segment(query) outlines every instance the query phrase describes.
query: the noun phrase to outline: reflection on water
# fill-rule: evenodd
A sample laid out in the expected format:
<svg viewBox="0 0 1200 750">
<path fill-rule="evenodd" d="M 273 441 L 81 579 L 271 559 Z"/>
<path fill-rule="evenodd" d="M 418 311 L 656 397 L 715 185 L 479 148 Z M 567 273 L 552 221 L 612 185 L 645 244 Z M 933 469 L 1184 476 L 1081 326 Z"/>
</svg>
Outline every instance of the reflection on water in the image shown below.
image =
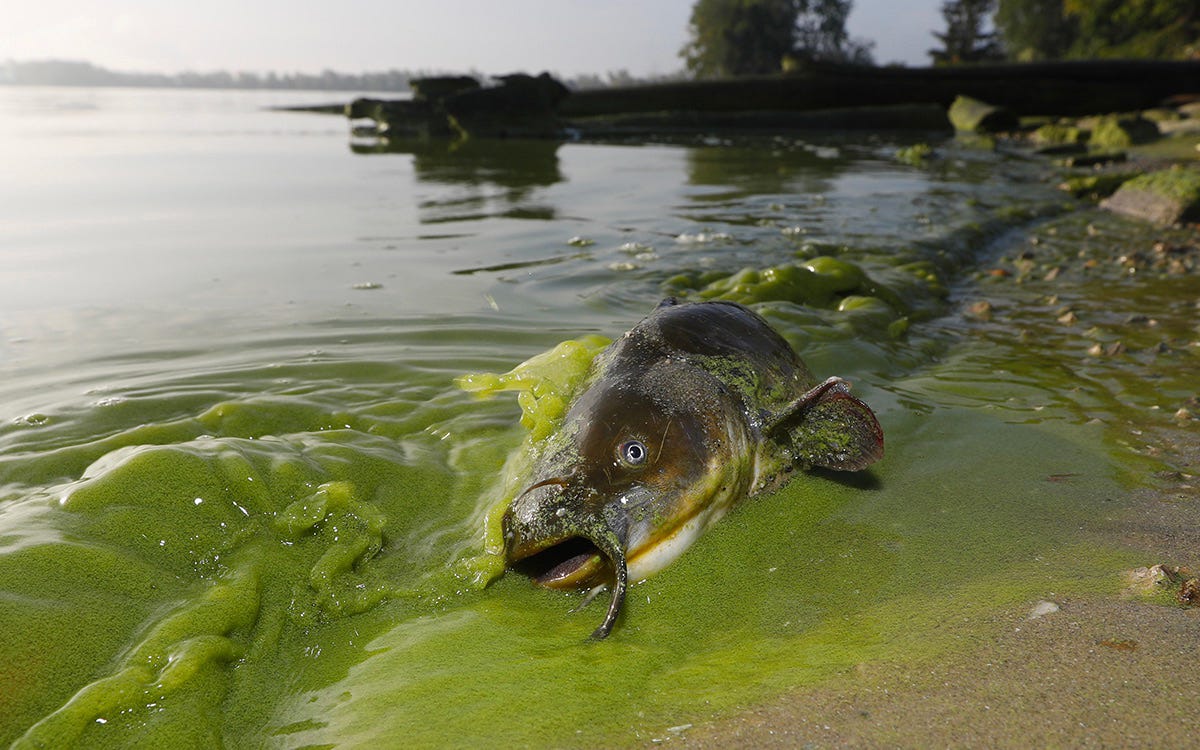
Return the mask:
<svg viewBox="0 0 1200 750">
<path fill-rule="evenodd" d="M 828 190 L 833 178 L 854 163 L 844 157 L 842 148 L 834 144 L 816 145 L 790 138 L 775 138 L 724 144 L 719 142 L 688 150 L 687 177 L 689 184 L 724 188 L 721 192 L 708 194 L 707 200 L 727 199 L 732 200 L 752 195 L 789 194 L 822 194 Z M 850 145 L 852 151 L 861 154 L 862 147 Z"/>
<path fill-rule="evenodd" d="M 560 142 L 548 140 L 510 140 L 491 142 L 475 140 L 453 141 L 442 139 L 401 139 L 382 138 L 367 142 L 351 142 L 351 151 L 360 155 L 400 154 L 411 155 L 414 175 L 421 182 L 456 187 L 454 196 L 420 203 L 422 223 L 445 223 L 474 220 L 490 216 L 519 219 L 552 220 L 557 216 L 554 206 L 537 200 L 539 190 L 564 180 L 557 154 Z"/>
</svg>

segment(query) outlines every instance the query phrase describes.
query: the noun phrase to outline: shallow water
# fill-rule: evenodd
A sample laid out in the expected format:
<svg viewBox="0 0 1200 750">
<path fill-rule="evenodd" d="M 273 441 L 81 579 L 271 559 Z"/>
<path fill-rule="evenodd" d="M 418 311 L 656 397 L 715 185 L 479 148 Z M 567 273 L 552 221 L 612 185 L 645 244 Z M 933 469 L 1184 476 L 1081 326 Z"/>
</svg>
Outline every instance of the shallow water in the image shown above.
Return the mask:
<svg viewBox="0 0 1200 750">
<path fill-rule="evenodd" d="M 1120 221 L 1069 216 L 1036 165 L 946 143 L 925 167 L 900 164 L 894 150 L 927 136 L 822 136 L 648 144 L 401 144 L 390 152 L 350 140 L 341 119 L 263 110 L 313 95 L 0 88 L 0 260 L 0 633 L 0 738 L 58 745 L 439 746 L 477 741 L 560 746 L 642 742 L 872 660 L 910 658 L 960 646 L 990 610 L 1068 591 L 1107 591 L 1136 554 L 1080 532 L 1081 521 L 1120 505 L 1130 470 L 1113 459 L 1113 433 L 1131 401 L 1112 380 L 1136 380 L 1136 368 L 1065 357 L 1080 332 L 1032 317 L 1048 291 L 975 279 L 972 273 L 1021 243 L 1030 227 L 1058 226 L 1070 248 L 1093 219 L 1112 236 L 1136 234 Z M 816 375 L 843 374 L 881 417 L 889 453 L 866 477 L 809 476 L 740 508 L 666 571 L 632 589 L 627 613 L 608 642 L 586 643 L 601 605 L 570 613 L 579 600 L 509 575 L 482 589 L 472 566 L 507 457 L 523 442 L 515 397 L 478 400 L 453 385 L 463 372 L 502 372 L 566 339 L 622 333 L 667 293 L 751 302 L 797 347 Z M 1176 347 L 1155 391 L 1163 409 L 1185 397 L 1196 348 Z M 987 293 L 1020 315 L 973 324 L 953 315 L 958 298 Z M 1156 290 L 1182 306 L 1194 303 L 1187 288 Z M 1084 298 L 1088 280 L 1065 280 Z M 1128 280 L 1107 295 L 1127 299 Z"/>
</svg>

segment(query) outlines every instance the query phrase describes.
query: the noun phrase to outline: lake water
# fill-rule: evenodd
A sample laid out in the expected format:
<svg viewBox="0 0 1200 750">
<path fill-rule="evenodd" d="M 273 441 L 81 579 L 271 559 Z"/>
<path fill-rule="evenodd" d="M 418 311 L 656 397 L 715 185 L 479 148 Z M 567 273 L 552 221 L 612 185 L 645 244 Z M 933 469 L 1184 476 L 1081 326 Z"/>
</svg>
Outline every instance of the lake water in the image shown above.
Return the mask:
<svg viewBox="0 0 1200 750">
<path fill-rule="evenodd" d="M 671 736 L 667 729 L 719 716 L 878 658 L 923 658 L 949 648 L 992 610 L 1069 592 L 1107 591 L 1138 554 L 1080 531 L 1083 522 L 1119 502 L 1132 469 L 1111 456 L 1129 406 L 1166 409 L 1188 396 L 1189 353 L 1162 364 L 1153 394 L 1136 389 L 1137 370 L 1081 358 L 1092 340 L 1057 321 L 1063 301 L 980 273 L 1041 226 L 1069 258 L 1086 238 L 1102 249 L 1138 238 L 1136 225 L 1067 207 L 1036 164 L 922 134 L 836 135 L 627 144 L 524 142 L 378 144 L 353 138 L 342 118 L 268 110 L 272 106 L 346 100 L 347 94 L 0 88 L 0 631 L 0 741 L 58 746 L 271 746 L 622 745 Z M 840 373 L 880 415 L 889 454 L 863 481 L 808 476 L 740 508 L 669 569 L 632 589 L 627 613 L 608 642 L 585 642 L 602 609 L 508 574 L 485 588 L 484 518 L 501 497 L 505 461 L 524 441 L 515 396 L 480 400 L 454 386 L 465 372 L 501 372 L 570 338 L 620 335 L 668 294 L 751 303 L 796 346 L 818 378 Z M 1080 278 L 1054 294 L 1094 299 L 1095 325 L 1120 327 L 1125 281 L 1096 298 Z M 984 294 L 1028 317 L 1021 327 L 962 318 L 960 302 Z M 924 141 L 937 145 L 936 157 L 914 166 L 896 158 L 897 149 Z M 1190 293 L 1167 286 L 1158 304 L 1185 311 Z M 1187 338 L 1190 324 L 1164 321 L 1154 336 Z"/>
</svg>

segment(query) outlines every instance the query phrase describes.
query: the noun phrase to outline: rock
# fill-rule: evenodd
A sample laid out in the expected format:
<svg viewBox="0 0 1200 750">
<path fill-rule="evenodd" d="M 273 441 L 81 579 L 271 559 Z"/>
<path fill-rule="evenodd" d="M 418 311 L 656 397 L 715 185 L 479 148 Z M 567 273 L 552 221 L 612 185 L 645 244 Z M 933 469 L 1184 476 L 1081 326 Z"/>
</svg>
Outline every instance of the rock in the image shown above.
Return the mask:
<svg viewBox="0 0 1200 750">
<path fill-rule="evenodd" d="M 988 300 L 981 300 L 968 306 L 964 314 L 968 317 L 985 322 L 990 321 L 993 317 L 994 307 Z"/>
<path fill-rule="evenodd" d="M 1028 616 L 1030 620 L 1038 619 L 1047 615 L 1060 611 L 1060 606 L 1051 601 L 1040 601 L 1033 607 Z"/>
<path fill-rule="evenodd" d="M 1200 220 L 1200 169 L 1176 167 L 1138 176 L 1126 182 L 1109 198 L 1101 202 L 1101 207 L 1113 212 L 1165 225 L 1174 224 L 1178 222 Z"/>
<path fill-rule="evenodd" d="M 959 95 L 949 107 L 948 116 L 956 131 L 976 133 L 989 133 L 1009 131 L 1017 129 L 1019 125 L 1018 119 L 1009 109 L 988 104 L 979 100 Z"/>
<path fill-rule="evenodd" d="M 1087 131 L 1075 126 L 1056 123 L 1043 125 L 1036 130 L 1030 136 L 1033 142 L 1040 145 L 1075 145 L 1085 143 L 1090 135 Z"/>
<path fill-rule="evenodd" d="M 1139 116 L 1127 117 L 1111 115 L 1098 118 L 1092 133 L 1090 141 L 1091 145 L 1102 148 L 1121 149 L 1134 145 L 1149 142 L 1159 138 L 1160 132 L 1156 124 Z"/>
<path fill-rule="evenodd" d="M 1109 196 L 1117 190 L 1122 184 L 1137 175 L 1126 172 L 1072 176 L 1058 186 L 1060 190 L 1068 192 L 1077 197 L 1092 196 L 1097 198 Z"/>
</svg>

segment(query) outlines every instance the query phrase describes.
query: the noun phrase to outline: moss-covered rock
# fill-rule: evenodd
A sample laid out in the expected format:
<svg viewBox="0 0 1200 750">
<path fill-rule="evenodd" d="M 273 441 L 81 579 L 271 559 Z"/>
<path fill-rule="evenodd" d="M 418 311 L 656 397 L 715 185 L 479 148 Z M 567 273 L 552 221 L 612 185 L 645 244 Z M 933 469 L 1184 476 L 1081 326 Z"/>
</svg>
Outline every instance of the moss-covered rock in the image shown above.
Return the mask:
<svg viewBox="0 0 1200 750">
<path fill-rule="evenodd" d="M 1072 176 L 1059 184 L 1059 189 L 1066 191 L 1077 197 L 1103 198 L 1113 194 L 1123 183 L 1135 177 L 1137 173 L 1125 172 L 1105 173 Z"/>
<path fill-rule="evenodd" d="M 1177 166 L 1170 169 L 1144 174 L 1127 181 L 1108 199 L 1101 203 L 1102 207 L 1111 211 L 1161 224 L 1173 224 L 1181 221 L 1200 220 L 1200 169 Z"/>
<path fill-rule="evenodd" d="M 1016 130 L 1019 126 L 1018 118 L 1008 109 L 965 96 L 959 95 L 949 107 L 948 116 L 956 131 L 978 133 L 990 133 Z"/>
<path fill-rule="evenodd" d="M 1154 123 L 1139 116 L 1120 116 L 1112 115 L 1098 118 L 1091 135 L 1091 144 L 1100 148 L 1119 149 L 1152 141 L 1159 137 L 1159 129 Z"/>
<path fill-rule="evenodd" d="M 1035 144 L 1047 146 L 1052 145 L 1079 144 L 1087 142 L 1090 136 L 1088 131 L 1074 125 L 1059 123 L 1045 124 L 1035 130 L 1030 137 Z"/>
</svg>

